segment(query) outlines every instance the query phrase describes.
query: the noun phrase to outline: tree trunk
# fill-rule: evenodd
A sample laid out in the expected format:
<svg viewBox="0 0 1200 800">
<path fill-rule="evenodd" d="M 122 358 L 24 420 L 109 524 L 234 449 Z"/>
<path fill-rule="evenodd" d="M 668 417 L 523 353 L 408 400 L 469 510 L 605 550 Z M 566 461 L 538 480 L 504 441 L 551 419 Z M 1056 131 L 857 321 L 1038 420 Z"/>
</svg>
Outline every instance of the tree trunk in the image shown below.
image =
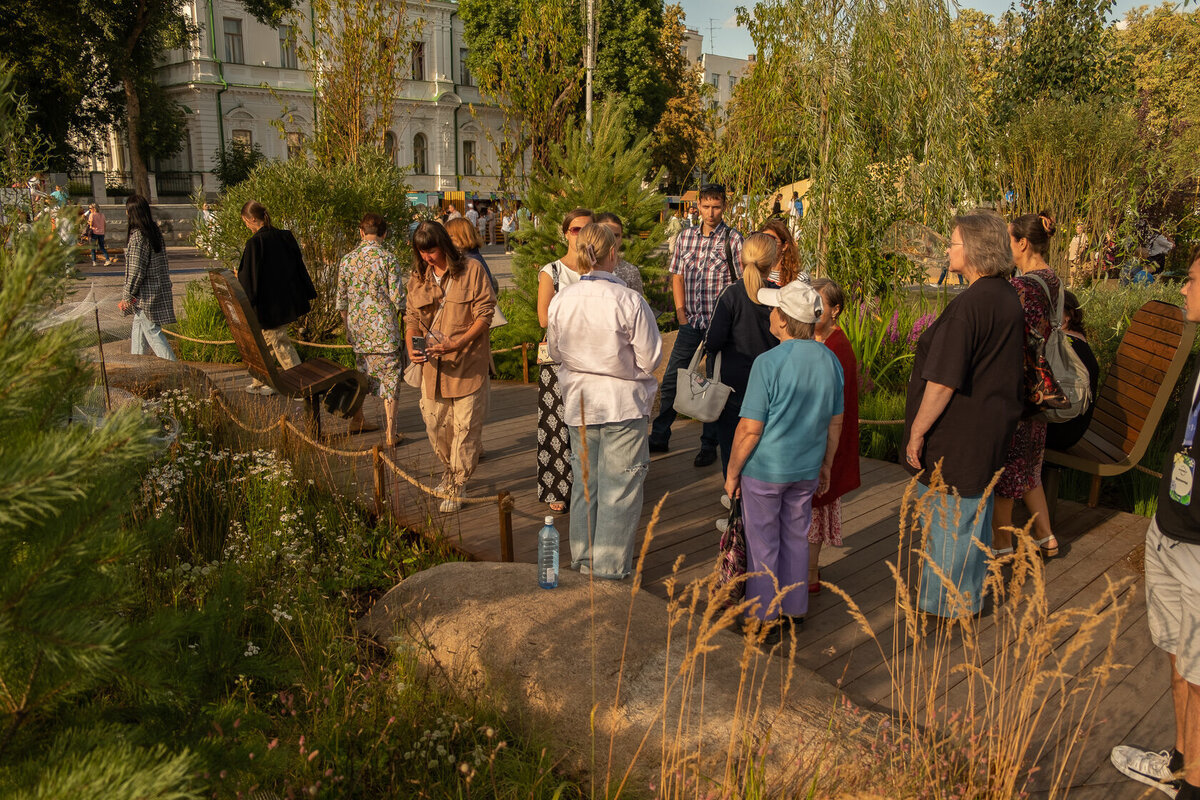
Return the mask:
<svg viewBox="0 0 1200 800">
<path fill-rule="evenodd" d="M 148 172 L 142 153 L 142 147 L 139 130 L 141 113 L 140 102 L 132 76 L 126 73 L 122 78 L 125 93 L 129 155 L 134 191 L 149 200 L 150 190 Z"/>
</svg>

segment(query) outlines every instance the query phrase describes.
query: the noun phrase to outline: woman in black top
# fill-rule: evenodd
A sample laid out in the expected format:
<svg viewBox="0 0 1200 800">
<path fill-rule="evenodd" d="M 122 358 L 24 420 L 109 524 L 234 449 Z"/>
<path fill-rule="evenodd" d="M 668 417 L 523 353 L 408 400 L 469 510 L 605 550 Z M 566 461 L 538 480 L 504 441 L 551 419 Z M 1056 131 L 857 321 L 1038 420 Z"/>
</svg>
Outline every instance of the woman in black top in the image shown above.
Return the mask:
<svg viewBox="0 0 1200 800">
<path fill-rule="evenodd" d="M 273 227 L 267 209 L 259 202 L 249 201 L 242 207 L 241 216 L 244 223 L 253 233 L 243 252 L 237 276 L 256 314 L 266 343 L 284 370 L 300 365 L 301 360 L 288 336 L 287 326 L 309 311 L 317 293 L 305 266 L 299 245 L 291 232 Z M 275 394 L 274 390 L 253 378 L 246 391 L 255 394 Z"/>
<path fill-rule="evenodd" d="M 740 419 L 741 403 L 754 359 L 779 343 L 770 330 L 770 308 L 759 303 L 757 294 L 761 288 L 779 288 L 767 278 L 777 255 L 777 243 L 769 236 L 758 232 L 745 240 L 741 254 L 743 277 L 726 288 L 719 297 L 704 343 L 710 360 L 719 353 L 722 357 L 720 381 L 733 389 L 722 413 L 716 422 L 723 472 L 727 469 L 735 431 Z"/>
<path fill-rule="evenodd" d="M 1083 321 L 1083 314 L 1076 296 L 1069 289 L 1064 296 L 1064 308 L 1063 329 L 1068 335 L 1071 346 L 1079 357 L 1088 371 L 1091 394 L 1091 402 L 1082 414 L 1067 422 L 1048 424 L 1047 429 L 1046 449 L 1064 451 L 1070 448 L 1080 440 L 1090 425 L 1098 390 L 1099 366 L 1096 358 L 1087 341 Z"/>
<path fill-rule="evenodd" d="M 1006 222 L 997 215 L 984 213 L 956 217 L 947 252 L 952 273 L 966 275 L 971 285 L 949 303 L 936 321 L 921 335 L 908 388 L 903 463 L 910 473 L 919 474 L 918 505 L 929 526 L 926 552 L 939 571 L 924 565 L 917 604 L 925 612 L 948 617 L 981 611 L 986 570 L 985 543 L 990 539 L 993 499 L 988 487 L 1003 463 L 1021 410 L 1024 326 L 1022 305 L 1007 278 L 1012 269 L 1012 255 Z M 931 477 L 940 466 L 942 483 Z"/>
</svg>

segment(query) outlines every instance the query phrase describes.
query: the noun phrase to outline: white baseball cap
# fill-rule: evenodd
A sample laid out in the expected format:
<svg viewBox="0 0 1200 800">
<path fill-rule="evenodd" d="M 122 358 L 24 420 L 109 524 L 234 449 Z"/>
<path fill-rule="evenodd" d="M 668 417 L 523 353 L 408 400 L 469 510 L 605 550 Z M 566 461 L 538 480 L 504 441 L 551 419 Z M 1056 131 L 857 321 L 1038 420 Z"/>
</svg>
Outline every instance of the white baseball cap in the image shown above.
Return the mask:
<svg viewBox="0 0 1200 800">
<path fill-rule="evenodd" d="M 823 310 L 822 297 L 807 283 L 799 280 L 795 280 L 778 289 L 765 288 L 759 290 L 758 301 L 764 305 L 780 308 L 784 314 L 800 322 L 815 323 L 821 315 Z"/>
</svg>

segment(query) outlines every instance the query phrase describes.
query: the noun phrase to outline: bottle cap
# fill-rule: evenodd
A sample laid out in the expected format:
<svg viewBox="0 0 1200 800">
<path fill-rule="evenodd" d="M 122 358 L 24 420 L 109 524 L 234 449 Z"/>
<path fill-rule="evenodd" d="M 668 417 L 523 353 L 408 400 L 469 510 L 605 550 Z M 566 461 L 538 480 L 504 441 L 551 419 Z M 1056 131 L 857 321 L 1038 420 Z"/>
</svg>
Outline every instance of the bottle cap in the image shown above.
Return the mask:
<svg viewBox="0 0 1200 800">
<path fill-rule="evenodd" d="M 554 517 L 548 514 L 545 518 L 545 525 L 553 525 L 554 519 Z"/>
</svg>

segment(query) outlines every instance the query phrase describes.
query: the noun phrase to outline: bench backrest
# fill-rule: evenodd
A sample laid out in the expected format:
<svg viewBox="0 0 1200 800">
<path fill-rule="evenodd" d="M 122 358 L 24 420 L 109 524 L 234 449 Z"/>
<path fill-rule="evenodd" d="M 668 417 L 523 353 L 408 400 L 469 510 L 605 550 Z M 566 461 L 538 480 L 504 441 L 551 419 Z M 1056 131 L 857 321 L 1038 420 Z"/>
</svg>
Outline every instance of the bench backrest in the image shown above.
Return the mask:
<svg viewBox="0 0 1200 800">
<path fill-rule="evenodd" d="M 1136 312 L 1119 345 L 1114 362 L 1101 386 L 1090 425 L 1082 441 L 1070 450 L 1071 454 L 1105 456 L 1110 461 L 1126 461 L 1136 465 L 1144 455 L 1172 392 L 1184 369 L 1194 338 L 1196 325 L 1186 320 L 1181 308 L 1161 301 L 1150 301 Z"/>
<path fill-rule="evenodd" d="M 278 370 L 274 358 L 270 353 L 262 334 L 261 326 L 244 290 L 234 273 L 227 269 L 209 270 L 213 292 L 225 315 L 234 341 L 252 376 L 274 388 L 278 388 Z"/>
</svg>

